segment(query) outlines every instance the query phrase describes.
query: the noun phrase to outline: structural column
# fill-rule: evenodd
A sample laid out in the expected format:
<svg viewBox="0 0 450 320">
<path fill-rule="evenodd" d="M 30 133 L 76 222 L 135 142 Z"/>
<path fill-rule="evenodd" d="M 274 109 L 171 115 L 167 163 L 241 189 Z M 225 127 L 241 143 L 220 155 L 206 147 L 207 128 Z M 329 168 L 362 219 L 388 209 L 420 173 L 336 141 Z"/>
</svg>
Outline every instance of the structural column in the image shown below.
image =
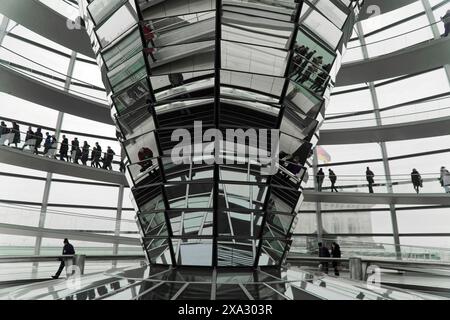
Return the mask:
<svg viewBox="0 0 450 320">
<path fill-rule="evenodd" d="M 437 26 L 435 17 L 429 0 L 421 0 L 423 5 L 425 9 L 425 12 L 429 22 L 430 23 L 434 38 L 436 40 L 441 38 L 441 35 Z M 450 65 L 446 64 L 444 67 L 449 83 L 450 83 Z"/>
<path fill-rule="evenodd" d="M 53 173 L 48 172 L 47 174 L 43 197 L 40 214 L 39 223 L 38 228 L 44 228 L 45 226 L 46 217 L 48 205 L 49 196 L 50 192 Z M 76 52 L 72 52 L 69 64 L 64 90 L 65 92 L 69 91 L 77 54 Z M 65 114 L 59 111 L 58 115 L 55 132 L 55 136 L 58 142 L 60 136 L 64 115 Z M 42 236 L 36 238 L 34 254 L 39 255 L 41 254 Z M 37 266 L 36 262 L 33 266 Z"/>
<path fill-rule="evenodd" d="M 321 206 L 321 202 L 316 202 L 316 218 L 317 238 L 318 242 L 322 242 L 323 240 L 323 226 L 322 217 Z M 317 148 L 314 149 L 313 164 L 313 175 L 315 191 L 317 192 L 318 190 L 317 176 L 318 170 L 318 161 Z"/>
<path fill-rule="evenodd" d="M 399 234 L 398 223 L 396 214 L 395 205 L 390 204 L 390 210 L 392 229 L 393 235 L 396 255 L 399 260 L 401 257 L 401 251 Z M 388 155 L 386 143 L 382 141 L 379 143 L 382 155 L 386 181 L 387 193 L 393 193 L 391 173 L 389 164 L 388 159 Z M 376 92 L 375 85 L 372 81 L 368 83 L 369 88 L 374 109 L 374 113 L 376 121 L 377 126 L 381 126 L 382 122 L 378 97 Z M 368 60 L 369 56 L 367 48 L 367 44 L 364 37 L 364 32 L 362 28 L 361 22 L 357 22 L 356 25 L 358 36 L 361 43 L 362 51 L 364 60 Z"/>
</svg>

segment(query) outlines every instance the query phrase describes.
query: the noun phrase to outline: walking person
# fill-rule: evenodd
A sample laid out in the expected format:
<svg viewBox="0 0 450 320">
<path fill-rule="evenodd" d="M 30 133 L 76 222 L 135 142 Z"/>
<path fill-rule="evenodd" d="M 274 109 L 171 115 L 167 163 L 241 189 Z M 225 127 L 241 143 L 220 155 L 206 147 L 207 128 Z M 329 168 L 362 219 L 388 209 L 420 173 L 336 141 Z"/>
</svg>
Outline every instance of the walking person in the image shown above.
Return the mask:
<svg viewBox="0 0 450 320">
<path fill-rule="evenodd" d="M 0 126 L 0 138 L 3 135 L 8 133 L 8 129 L 6 123 L 3 121 L 1 121 Z"/>
<path fill-rule="evenodd" d="M 329 177 L 331 184 L 331 192 L 338 192 L 338 191 L 335 185 L 337 180 L 337 177 L 335 173 L 330 169 L 329 170 Z"/>
<path fill-rule="evenodd" d="M 73 153 L 73 163 L 80 165 L 79 161 L 82 157 L 82 151 L 80 147 L 79 146 L 77 147 L 76 148 Z"/>
<path fill-rule="evenodd" d="M 340 246 L 335 242 L 333 242 L 331 248 L 331 254 L 332 258 L 341 258 L 341 253 Z M 332 264 L 334 271 L 335 276 L 339 276 L 339 262 L 335 261 L 333 261 Z"/>
<path fill-rule="evenodd" d="M 41 147 L 41 146 L 43 139 L 42 129 L 38 127 L 35 133 L 35 138 L 36 140 L 34 150 L 34 154 L 38 155 L 39 154 L 39 150 Z"/>
<path fill-rule="evenodd" d="M 450 173 L 445 167 L 441 167 L 440 176 L 440 180 L 439 178 L 442 188 L 443 186 L 446 193 L 450 193 Z"/>
<path fill-rule="evenodd" d="M 26 134 L 25 143 L 23 147 L 22 146 L 22 151 L 28 146 L 32 152 L 34 151 L 36 142 L 36 138 L 35 134 L 32 129 L 30 126 Z"/>
<path fill-rule="evenodd" d="M 411 175 L 411 179 L 414 189 L 418 195 L 420 189 L 423 185 L 422 183 L 422 179 L 420 173 L 415 169 L 413 169 Z"/>
<path fill-rule="evenodd" d="M 325 177 L 325 175 L 322 168 L 318 171 L 317 176 L 317 178 L 316 176 L 318 191 L 321 192 L 322 190 L 322 188 Z"/>
<path fill-rule="evenodd" d="M 441 19 L 444 24 L 445 31 L 442 37 L 447 37 L 449 35 L 450 31 L 450 10 L 447 10 L 446 14 L 442 17 L 441 18 Z"/>
<path fill-rule="evenodd" d="M 57 159 L 56 153 L 57 153 L 58 144 L 57 140 L 55 136 L 52 136 L 51 139 L 51 143 L 48 151 L 47 154 L 48 157 L 51 158 Z"/>
<path fill-rule="evenodd" d="M 46 131 L 46 136 L 44 144 L 44 156 L 46 156 L 48 152 L 51 147 L 52 143 L 52 139 L 51 135 L 47 132 Z"/>
<path fill-rule="evenodd" d="M 112 164 L 115 153 L 111 148 L 111 147 L 108 146 L 107 150 L 105 154 L 105 157 L 104 162 L 103 169 L 107 170 L 111 170 L 112 172 Z"/>
<path fill-rule="evenodd" d="M 366 174 L 366 179 L 368 183 L 369 193 L 374 193 L 373 189 L 374 179 L 375 174 L 371 171 L 369 167 L 367 167 Z"/>
<path fill-rule="evenodd" d="M 72 244 L 70 244 L 67 238 L 63 240 L 64 245 L 62 255 L 73 255 L 75 254 L 75 250 Z M 51 277 L 54 279 L 58 279 L 65 266 L 65 263 L 63 258 L 59 258 L 61 262 L 58 270 L 54 276 Z"/>
<path fill-rule="evenodd" d="M 88 159 L 89 161 L 89 157 L 90 145 L 86 142 L 88 141 L 84 141 L 84 146 L 83 144 L 82 152 L 81 161 L 84 166 L 88 165 L 87 164 Z"/>
<path fill-rule="evenodd" d="M 15 146 L 16 149 L 17 147 L 17 145 L 21 142 L 20 133 L 20 129 L 19 125 L 15 122 L 12 123 L 12 128 L 11 133 L 13 133 L 14 134 L 13 139 L 11 142 L 10 140 L 8 146 L 10 146 L 12 144 L 16 145 Z"/>
<path fill-rule="evenodd" d="M 68 152 L 69 150 L 69 142 L 66 136 L 64 135 L 63 134 L 63 138 L 60 149 L 60 160 L 62 161 L 66 161 L 63 159 L 67 159 L 68 162 L 69 160 Z"/>
<path fill-rule="evenodd" d="M 322 258 L 329 258 L 330 256 L 330 254 L 329 249 L 320 242 L 318 243 L 319 251 L 319 257 Z M 320 268 L 324 273 L 328 274 L 328 262 L 321 262 Z"/>
<path fill-rule="evenodd" d="M 71 141 L 71 148 L 70 161 L 73 161 L 75 163 L 76 154 L 79 147 L 79 143 L 78 138 L 73 138 L 75 139 Z"/>
<path fill-rule="evenodd" d="M 91 167 L 100 168 L 102 167 L 100 163 L 100 159 L 102 154 L 102 149 L 98 142 L 96 142 L 96 146 L 94 148 L 92 152 L 92 158 Z"/>
</svg>

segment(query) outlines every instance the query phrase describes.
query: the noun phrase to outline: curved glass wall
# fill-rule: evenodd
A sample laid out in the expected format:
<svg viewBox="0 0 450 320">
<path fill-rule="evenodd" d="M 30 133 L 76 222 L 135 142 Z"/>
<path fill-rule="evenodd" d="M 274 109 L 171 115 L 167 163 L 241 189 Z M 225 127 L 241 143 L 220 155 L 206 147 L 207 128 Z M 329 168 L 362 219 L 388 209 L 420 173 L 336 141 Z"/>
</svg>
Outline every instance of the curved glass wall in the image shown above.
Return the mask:
<svg viewBox="0 0 450 320">
<path fill-rule="evenodd" d="M 322 232 L 323 239 L 336 239 L 346 244 L 348 252 L 354 252 L 351 243 L 356 247 L 358 242 L 381 252 L 382 248 L 376 249 L 376 243 L 385 243 L 384 248 L 401 250 L 403 246 L 450 247 L 450 234 L 448 210 L 447 205 L 403 205 L 367 206 L 352 204 L 341 204 L 323 203 L 319 206 L 305 202 L 296 233 L 300 253 L 310 240 L 317 237 L 318 230 Z M 415 139 L 404 139 L 378 143 L 323 145 L 317 151 L 318 166 L 326 173 L 323 192 L 330 192 L 331 184 L 328 177 L 328 169 L 332 169 L 338 176 L 336 185 L 339 192 L 369 192 L 365 169 L 368 165 L 375 175 L 374 193 L 415 194 L 411 179 L 411 169 L 418 169 L 423 181 L 419 193 L 446 194 L 439 180 L 441 166 L 449 167 L 450 135 L 445 135 Z M 380 126 L 413 126 L 416 122 L 444 121 L 449 117 L 448 102 L 450 92 L 449 69 L 449 65 L 412 75 L 403 75 L 396 78 L 343 87 L 337 86 L 332 94 L 322 130 L 357 129 Z M 440 19 L 450 7 L 447 1 L 436 1 L 420 0 L 400 9 L 360 22 L 365 35 L 359 35 L 355 32 L 344 57 L 344 63 L 365 59 L 361 39 L 367 43 L 366 59 L 385 54 L 426 41 L 445 41 L 439 39 L 444 27 Z M 317 186 L 310 180 L 307 187 L 312 191 Z M 420 251 L 425 255 L 425 249 L 417 248 L 416 253 Z M 342 228 L 342 220 L 349 223 Z M 315 175 L 310 169 L 310 177 Z M 321 226 L 316 222 L 322 220 Z M 312 238 L 307 238 L 308 233 Z"/>
</svg>

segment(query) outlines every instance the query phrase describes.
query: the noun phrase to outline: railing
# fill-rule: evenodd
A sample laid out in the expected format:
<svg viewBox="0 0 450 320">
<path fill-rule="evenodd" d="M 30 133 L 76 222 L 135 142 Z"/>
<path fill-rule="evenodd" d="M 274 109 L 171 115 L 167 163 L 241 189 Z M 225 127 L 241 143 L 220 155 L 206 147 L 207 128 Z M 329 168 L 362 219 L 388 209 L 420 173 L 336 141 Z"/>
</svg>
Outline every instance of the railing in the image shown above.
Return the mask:
<svg viewBox="0 0 450 320">
<path fill-rule="evenodd" d="M 419 261 L 404 261 L 385 259 L 378 259 L 357 257 L 341 258 L 328 258 L 305 256 L 295 256 L 289 255 L 286 261 L 288 264 L 296 266 L 311 266 L 311 264 L 322 265 L 330 263 L 331 265 L 327 266 L 328 270 L 332 272 L 336 263 L 338 269 L 342 270 L 344 268 L 349 267 L 345 270 L 349 272 L 350 280 L 366 281 L 371 274 L 375 272 L 375 268 L 383 268 L 391 270 L 403 271 L 416 270 L 425 273 L 434 274 L 433 269 L 445 270 L 450 272 L 450 263 L 443 263 L 427 261 L 417 262 Z"/>
<path fill-rule="evenodd" d="M 66 268 L 71 265 L 77 266 L 79 269 L 82 276 L 85 272 L 86 266 L 86 262 L 88 262 L 88 267 L 93 267 L 92 262 L 103 263 L 108 262 L 112 262 L 113 265 L 119 262 L 135 261 L 146 261 L 145 255 L 56 255 L 52 256 L 0 256 L 0 263 L 2 271 L 8 271 L 4 274 L 0 274 L 3 278 L 7 278 L 8 282 L 13 282 L 27 280 L 34 280 L 29 277 L 23 278 L 24 274 L 37 276 L 35 269 L 30 272 L 20 272 L 20 265 L 34 263 L 47 263 L 52 262 L 51 266 L 45 266 L 41 272 L 47 274 L 49 279 L 51 272 L 55 272 L 58 263 L 62 260 L 65 262 Z M 105 270 L 106 266 L 101 264 L 100 268 L 91 268 L 97 272 Z M 8 270 L 7 265 L 13 264 L 13 270 Z"/>
<path fill-rule="evenodd" d="M 391 259 L 404 261 L 417 262 L 421 261 L 428 262 L 437 262 L 450 263 L 450 249 L 433 247 L 426 247 L 406 245 L 395 246 L 395 244 L 364 241 L 349 240 L 344 237 L 339 237 L 335 238 L 322 238 L 321 241 L 327 246 L 333 242 L 336 242 L 340 245 L 342 256 L 347 258 L 352 256 L 356 256 L 369 259 Z M 317 237 L 311 237 L 297 236 L 293 234 L 293 243 L 289 257 L 293 257 L 308 256 L 317 253 Z"/>
<path fill-rule="evenodd" d="M 43 137 L 40 145 L 36 149 L 36 141 L 38 137 L 33 133 L 31 139 L 25 140 L 21 139 L 23 135 L 28 136 L 27 132 L 17 131 L 13 128 L 7 128 L 9 132 L 8 133 L 0 134 L 0 146 L 9 146 L 22 151 L 31 152 L 37 155 L 41 155 L 55 159 L 61 159 L 61 155 L 57 153 L 61 148 L 63 144 L 59 142 L 53 142 L 45 154 L 38 149 L 45 148 L 45 137 Z M 70 142 L 67 145 L 68 150 L 67 157 L 62 158 L 74 164 L 79 164 L 78 161 L 83 161 L 83 156 L 76 157 Z M 116 171 L 125 172 L 125 164 L 121 165 L 121 155 L 113 155 L 113 160 L 110 168 Z M 93 168 L 95 163 L 92 154 L 97 151 L 91 148 L 87 149 L 83 149 L 83 144 L 80 144 L 80 149 L 82 153 L 87 151 L 86 163 L 91 160 L 91 165 Z M 105 148 L 99 155 L 99 163 L 103 162 L 105 165 L 104 156 L 107 150 Z M 17 133 L 20 137 L 16 137 Z"/>
<path fill-rule="evenodd" d="M 389 176 L 383 175 L 374 175 L 375 182 L 372 185 L 375 192 L 380 191 L 379 187 L 394 186 L 394 193 L 407 193 L 405 185 L 410 185 L 410 193 L 415 193 L 410 172 L 402 174 L 393 174 Z M 335 185 L 339 191 L 352 192 L 356 193 L 361 192 L 365 193 L 368 192 L 368 184 L 366 175 L 356 175 L 340 174 L 336 171 L 337 175 L 337 181 Z M 429 193 L 445 193 L 445 189 L 440 185 L 440 173 L 436 172 L 437 173 L 420 173 L 422 184 L 419 188 L 417 193 L 421 193 L 425 190 Z M 310 175 L 310 179 L 304 189 L 307 190 L 315 190 L 314 180 L 316 180 L 317 176 Z M 331 189 L 329 178 L 328 176 L 324 176 L 322 187 L 322 191 L 330 191 Z M 321 168 L 331 168 L 334 164 L 326 164 L 318 166 Z M 336 163 L 334 166 L 339 167 L 342 163 Z M 374 161 L 368 160 L 369 163 Z M 365 162 L 361 161 L 361 165 Z M 385 188 L 383 192 L 387 192 Z"/>
</svg>

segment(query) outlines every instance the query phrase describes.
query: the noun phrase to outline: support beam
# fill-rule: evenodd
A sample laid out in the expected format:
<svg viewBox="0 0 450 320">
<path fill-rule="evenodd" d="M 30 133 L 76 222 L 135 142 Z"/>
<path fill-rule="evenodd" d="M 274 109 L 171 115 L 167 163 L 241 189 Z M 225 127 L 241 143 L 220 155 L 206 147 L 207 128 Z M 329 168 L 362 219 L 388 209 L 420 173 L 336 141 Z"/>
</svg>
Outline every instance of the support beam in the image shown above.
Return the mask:
<svg viewBox="0 0 450 320">
<path fill-rule="evenodd" d="M 19 225 L 6 224 L 0 223 L 0 234 L 14 235 L 19 236 L 39 237 L 57 239 L 69 238 L 72 240 L 111 244 L 117 243 L 119 244 L 135 246 L 140 246 L 140 242 L 139 239 L 126 237 L 119 237 L 107 235 L 89 233 L 78 231 L 42 228 Z"/>
<path fill-rule="evenodd" d="M 0 162 L 12 165 L 19 166 L 35 170 L 44 171 L 69 176 L 115 184 L 120 185 L 128 186 L 128 183 L 124 174 L 119 172 L 93 168 L 89 166 L 84 166 L 66 162 L 41 156 L 34 155 L 29 152 L 25 152 L 11 147 L 4 146 L 0 146 Z"/>
<path fill-rule="evenodd" d="M 442 117 L 428 120 L 424 120 L 412 122 L 399 123 L 399 124 L 352 128 L 341 129 L 321 130 L 319 145 L 335 145 L 348 144 L 369 143 L 407 140 L 449 135 L 450 117 Z"/>
<path fill-rule="evenodd" d="M 401 259 L 401 251 L 399 233 L 397 218 L 396 214 L 395 205 L 390 202 L 390 208 L 391 222 L 396 254 L 398 259 Z M 386 186 L 389 194 L 393 193 L 391 174 L 390 167 L 388 160 L 388 156 L 387 149 L 385 142 L 381 140 L 380 145 L 383 162 L 383 165 L 387 182 Z M 380 111 L 380 107 L 376 90 L 374 82 L 369 82 L 369 87 L 373 106 L 375 113 L 376 122 L 377 126 L 382 126 L 382 121 Z M 358 36 L 362 46 L 362 50 L 364 59 L 368 61 L 369 56 L 364 35 L 364 32 L 360 21 L 356 25 Z"/>
<path fill-rule="evenodd" d="M 444 38 L 439 38 L 426 41 L 395 52 L 375 57 L 344 64 L 341 69 L 337 77 L 336 86 L 346 86 L 398 77 L 403 75 L 419 73 L 427 70 L 431 70 L 437 68 L 450 64 L 450 37 Z M 367 49 L 366 45 L 362 43 L 362 49 Z"/>
<path fill-rule="evenodd" d="M 114 125 L 110 112 L 110 107 L 105 103 L 96 102 L 64 91 L 55 87 L 48 85 L 41 81 L 36 80 L 26 75 L 4 65 L 0 64 L 0 91 L 17 97 L 42 106 L 73 115 L 83 117 L 87 119 L 104 123 Z"/>
<path fill-rule="evenodd" d="M 42 36 L 67 48 L 92 58 L 96 58 L 90 44 L 90 40 L 84 27 L 74 25 L 68 18 L 51 9 L 43 3 L 37 0 L 0 0 L 0 13 L 6 16 L 30 30 Z"/>
<path fill-rule="evenodd" d="M 304 201 L 307 202 L 330 203 L 362 204 L 383 204 L 388 205 L 392 204 L 409 205 L 441 205 L 446 206 L 450 205 L 450 195 L 444 193 L 440 194 L 422 194 L 418 195 L 414 193 L 377 193 L 371 194 L 367 193 L 347 192 L 331 193 L 333 192 L 320 192 L 304 191 Z"/>
<path fill-rule="evenodd" d="M 358 18 L 360 21 L 368 19 L 372 17 L 377 13 L 384 14 L 396 10 L 405 6 L 413 3 L 418 0 L 365 0 L 362 8 Z"/>
</svg>

